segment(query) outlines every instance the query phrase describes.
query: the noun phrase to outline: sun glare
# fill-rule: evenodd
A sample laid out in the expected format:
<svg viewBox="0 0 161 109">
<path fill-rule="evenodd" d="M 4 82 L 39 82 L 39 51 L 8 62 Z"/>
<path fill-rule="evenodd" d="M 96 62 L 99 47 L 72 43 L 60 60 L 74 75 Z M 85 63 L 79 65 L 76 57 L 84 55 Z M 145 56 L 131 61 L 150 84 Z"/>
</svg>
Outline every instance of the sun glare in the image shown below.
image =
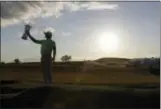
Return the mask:
<svg viewBox="0 0 161 109">
<path fill-rule="evenodd" d="M 104 52 L 108 53 L 115 52 L 118 50 L 119 44 L 118 36 L 114 33 L 105 33 L 101 35 L 100 38 L 100 42 L 99 42 L 101 50 Z"/>
</svg>

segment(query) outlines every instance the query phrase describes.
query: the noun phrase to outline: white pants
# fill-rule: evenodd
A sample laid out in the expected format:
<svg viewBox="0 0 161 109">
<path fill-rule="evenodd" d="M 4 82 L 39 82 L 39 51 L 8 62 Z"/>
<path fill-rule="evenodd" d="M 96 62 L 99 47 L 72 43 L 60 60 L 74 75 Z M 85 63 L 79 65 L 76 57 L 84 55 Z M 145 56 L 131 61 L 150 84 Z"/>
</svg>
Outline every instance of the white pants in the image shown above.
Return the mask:
<svg viewBox="0 0 161 109">
<path fill-rule="evenodd" d="M 46 55 L 41 57 L 41 62 L 43 75 L 44 83 L 47 84 L 51 84 L 52 82 L 52 60 L 51 55 Z"/>
</svg>

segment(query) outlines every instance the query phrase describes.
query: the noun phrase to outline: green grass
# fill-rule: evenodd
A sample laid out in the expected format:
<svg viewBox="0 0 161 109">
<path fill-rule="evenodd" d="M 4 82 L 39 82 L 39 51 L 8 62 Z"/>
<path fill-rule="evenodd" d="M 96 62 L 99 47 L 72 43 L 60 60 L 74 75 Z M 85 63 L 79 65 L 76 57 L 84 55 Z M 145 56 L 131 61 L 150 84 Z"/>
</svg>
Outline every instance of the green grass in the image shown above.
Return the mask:
<svg viewBox="0 0 161 109">
<path fill-rule="evenodd" d="M 66 83 L 77 84 L 115 84 L 143 84 L 156 83 L 160 83 L 160 77 L 158 76 L 159 77 L 146 73 L 139 73 L 135 71 L 130 71 L 132 72 L 126 71 L 119 71 L 121 72 L 115 71 L 108 71 L 108 70 L 105 72 L 53 72 L 53 83 L 62 84 Z M 0 80 L 17 80 L 27 82 L 32 82 L 41 83 L 43 82 L 42 78 L 42 74 L 40 71 L 36 70 L 30 71 L 25 71 L 24 69 L 24 73 L 22 70 L 17 72 L 13 71 L 5 70 L 7 71 L 1 71 L 0 76 Z"/>
</svg>

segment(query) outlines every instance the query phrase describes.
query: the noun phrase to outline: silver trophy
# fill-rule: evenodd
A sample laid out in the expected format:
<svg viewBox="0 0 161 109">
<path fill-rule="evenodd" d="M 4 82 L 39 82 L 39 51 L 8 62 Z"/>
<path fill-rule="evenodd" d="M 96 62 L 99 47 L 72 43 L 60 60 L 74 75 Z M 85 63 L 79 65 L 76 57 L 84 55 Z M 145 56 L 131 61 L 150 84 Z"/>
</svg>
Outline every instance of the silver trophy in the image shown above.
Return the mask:
<svg viewBox="0 0 161 109">
<path fill-rule="evenodd" d="M 27 24 L 26 23 L 23 36 L 21 37 L 23 40 L 27 40 L 27 36 L 28 37 L 26 33 L 30 31 L 31 27 L 31 25 Z"/>
</svg>

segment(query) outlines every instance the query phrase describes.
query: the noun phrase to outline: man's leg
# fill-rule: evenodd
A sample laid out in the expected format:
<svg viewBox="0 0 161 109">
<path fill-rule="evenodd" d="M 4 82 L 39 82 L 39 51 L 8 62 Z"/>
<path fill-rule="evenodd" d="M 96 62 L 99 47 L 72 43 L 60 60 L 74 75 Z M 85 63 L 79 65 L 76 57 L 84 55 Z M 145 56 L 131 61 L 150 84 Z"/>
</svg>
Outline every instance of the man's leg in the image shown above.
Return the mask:
<svg viewBox="0 0 161 109">
<path fill-rule="evenodd" d="M 47 84 L 48 82 L 46 72 L 46 66 L 45 57 L 42 57 L 41 60 L 41 64 L 43 76 L 44 83 Z"/>
<path fill-rule="evenodd" d="M 47 79 L 47 83 L 50 84 L 52 84 L 52 58 L 51 57 L 47 57 L 46 59 L 46 63 L 45 74 Z"/>
<path fill-rule="evenodd" d="M 52 58 L 50 56 L 49 65 L 49 83 L 52 84 Z"/>
</svg>

